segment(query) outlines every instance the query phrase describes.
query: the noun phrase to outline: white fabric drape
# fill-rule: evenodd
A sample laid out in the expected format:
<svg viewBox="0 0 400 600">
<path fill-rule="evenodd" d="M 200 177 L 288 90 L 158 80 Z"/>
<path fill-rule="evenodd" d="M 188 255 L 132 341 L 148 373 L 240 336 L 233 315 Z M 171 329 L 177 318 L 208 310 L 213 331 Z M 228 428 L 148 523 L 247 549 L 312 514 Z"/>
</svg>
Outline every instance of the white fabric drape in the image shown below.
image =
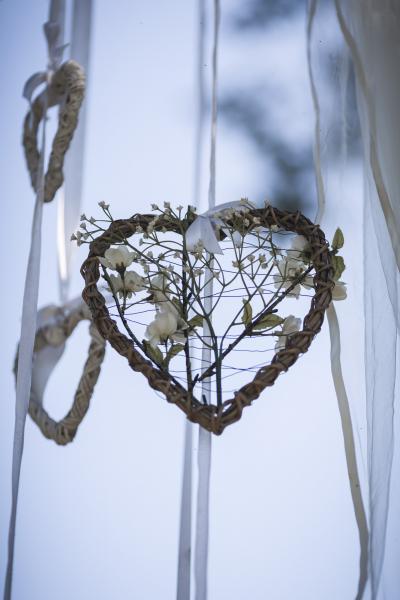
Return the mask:
<svg viewBox="0 0 400 600">
<path fill-rule="evenodd" d="M 400 4 L 389 0 L 336 0 L 339 23 L 352 55 L 357 80 L 358 104 L 364 149 L 365 194 L 364 213 L 364 226 L 365 336 L 365 365 L 366 383 L 370 532 L 370 575 L 373 600 L 380 598 L 391 600 L 398 598 L 398 585 L 394 585 L 397 569 L 393 570 L 394 558 L 399 555 L 400 541 L 392 535 L 389 547 L 387 541 L 387 524 L 390 511 L 398 514 L 400 502 L 398 489 L 391 489 L 392 464 L 397 445 L 394 433 L 394 414 L 398 407 L 398 358 L 396 353 L 399 331 L 399 301 L 400 182 L 399 178 L 400 134 L 398 115 L 400 103 L 399 53 L 400 49 Z"/>
</svg>

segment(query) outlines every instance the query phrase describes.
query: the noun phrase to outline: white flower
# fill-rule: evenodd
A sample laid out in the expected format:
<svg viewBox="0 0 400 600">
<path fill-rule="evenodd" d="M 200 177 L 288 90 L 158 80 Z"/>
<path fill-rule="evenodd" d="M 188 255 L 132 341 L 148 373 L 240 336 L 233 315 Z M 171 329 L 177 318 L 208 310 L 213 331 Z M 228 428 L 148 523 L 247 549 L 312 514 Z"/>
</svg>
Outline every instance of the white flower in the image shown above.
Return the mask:
<svg viewBox="0 0 400 600">
<path fill-rule="evenodd" d="M 158 304 L 163 304 L 169 301 L 169 295 L 168 297 L 169 290 L 168 286 L 169 282 L 168 277 L 164 273 L 160 273 L 152 278 L 150 282 L 150 289 L 152 293 L 152 299 L 153 303 Z"/>
<path fill-rule="evenodd" d="M 155 347 L 160 343 L 176 332 L 178 328 L 178 321 L 176 315 L 167 310 L 157 312 L 155 319 L 150 323 L 146 329 L 145 336 L 149 341 L 150 344 Z"/>
<path fill-rule="evenodd" d="M 110 274 L 109 277 L 111 284 L 109 288 L 111 292 L 115 294 L 120 294 L 118 295 L 123 296 L 123 283 L 122 279 L 120 275 L 114 276 L 116 275 Z"/>
<path fill-rule="evenodd" d="M 309 248 L 309 243 L 305 237 L 301 235 L 297 235 L 292 238 L 291 245 L 291 249 L 287 250 L 287 255 L 297 259 L 301 259 L 301 254 Z"/>
<path fill-rule="evenodd" d="M 298 278 L 304 271 L 305 265 L 300 261 L 292 257 L 288 257 L 276 262 L 279 274 L 273 276 L 276 290 L 282 288 L 286 290 L 292 285 L 294 280 Z M 301 290 L 300 284 L 297 284 L 288 295 L 298 298 Z"/>
<path fill-rule="evenodd" d="M 345 300 L 347 296 L 347 292 L 346 285 L 345 283 L 341 281 L 336 281 L 335 286 L 332 291 L 332 300 L 336 301 Z"/>
<path fill-rule="evenodd" d="M 136 293 L 145 289 L 144 279 L 134 271 L 125 272 L 123 279 L 120 275 L 109 275 L 111 281 L 112 291 L 122 297 L 126 296 L 128 298 L 132 297 L 132 293 Z"/>
<path fill-rule="evenodd" d="M 105 252 L 104 257 L 99 257 L 99 261 L 104 267 L 109 268 L 115 270 L 123 269 L 129 266 L 132 262 L 134 257 L 134 253 L 128 250 L 128 248 L 124 246 L 120 246 L 116 248 L 110 248 Z"/>
<path fill-rule="evenodd" d="M 103 209 L 108 210 L 108 209 L 110 205 L 105 203 L 106 202 L 102 201 L 97 204 Z"/>
<path fill-rule="evenodd" d="M 279 336 L 275 346 L 275 350 L 279 351 L 285 348 L 287 338 L 300 330 L 301 323 L 301 319 L 297 318 L 290 314 L 284 321 L 282 325 L 282 329 L 281 333 L 277 334 Z"/>
<path fill-rule="evenodd" d="M 124 285 L 125 291 L 135 293 L 144 290 L 145 286 L 144 279 L 134 271 L 127 271 L 124 275 Z M 127 297 L 130 297 L 129 293 Z"/>
</svg>

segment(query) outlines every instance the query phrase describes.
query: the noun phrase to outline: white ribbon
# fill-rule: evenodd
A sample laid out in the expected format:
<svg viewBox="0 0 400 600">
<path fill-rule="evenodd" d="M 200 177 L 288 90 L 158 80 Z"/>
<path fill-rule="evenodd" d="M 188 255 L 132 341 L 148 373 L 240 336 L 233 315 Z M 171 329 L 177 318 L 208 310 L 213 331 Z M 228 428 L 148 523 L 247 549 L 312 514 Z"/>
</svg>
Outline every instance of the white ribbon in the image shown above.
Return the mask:
<svg viewBox="0 0 400 600">
<path fill-rule="evenodd" d="M 338 402 L 344 441 L 346 461 L 354 510 L 358 528 L 359 539 L 361 552 L 359 562 L 360 570 L 357 595 L 355 600 L 362 600 L 368 579 L 368 526 L 363 503 L 356 459 L 356 454 L 349 403 L 343 378 L 340 358 L 341 352 L 340 331 L 336 311 L 332 302 L 327 311 L 328 320 L 331 342 L 331 370 Z"/>
<path fill-rule="evenodd" d="M 61 64 L 64 51 L 67 46 L 63 44 L 65 15 L 65 0 L 50 0 L 49 19 L 44 25 L 44 32 L 47 44 L 48 58 L 48 66 L 46 70 L 35 73 L 26 82 L 23 89 L 23 97 L 27 99 L 31 104 L 33 94 L 39 86 L 49 81 L 54 72 L 58 69 Z"/>
<path fill-rule="evenodd" d="M 193 445 L 193 424 L 186 419 L 185 426 L 184 455 L 182 481 L 178 560 L 177 587 L 177 600 L 189 600 L 191 596 L 191 566 L 192 544 L 192 497 L 193 475 L 192 461 Z M 197 54 L 196 58 L 197 102 L 197 115 L 194 142 L 194 170 L 193 193 L 193 204 L 197 207 L 199 203 L 200 191 L 200 181 L 203 152 L 203 136 L 205 109 L 204 78 L 203 74 L 204 66 L 205 18 L 205 0 L 198 0 L 197 29 Z"/>
<path fill-rule="evenodd" d="M 180 524 L 179 535 L 178 565 L 177 582 L 177 600 L 186 600 L 190 599 L 191 582 L 191 532 L 192 510 L 192 468 L 193 424 L 186 419 L 185 426 L 184 456 L 183 465 L 183 474 L 181 492 Z"/>
<path fill-rule="evenodd" d="M 248 201 L 241 200 L 224 203 L 216 206 L 197 216 L 186 232 L 186 246 L 189 251 L 194 250 L 197 244 L 201 243 L 205 250 L 212 254 L 224 254 L 219 243 L 216 231 L 216 226 L 223 228 L 224 224 L 220 217 L 228 213 L 232 210 L 240 211 L 246 208 L 251 208 L 254 206 Z"/>
<path fill-rule="evenodd" d="M 210 483 L 212 434 L 199 426 L 198 468 L 199 472 L 197 503 L 196 538 L 195 551 L 195 571 L 196 591 L 195 596 L 196 600 L 207 600 L 208 570 L 209 517 L 209 499 Z M 210 176 L 208 200 L 209 210 L 215 209 L 216 184 L 216 144 L 217 122 L 217 87 L 218 71 L 217 67 L 220 14 L 220 0 L 214 0 L 214 32 L 212 70 L 213 74 L 212 95 L 211 141 L 210 164 Z M 210 269 L 206 268 L 204 277 L 206 282 L 204 292 L 204 307 L 206 312 L 210 314 L 212 307 L 213 279 Z M 201 371 L 208 367 L 211 361 L 211 348 L 203 345 Z M 210 380 L 203 380 L 202 393 L 207 403 L 211 402 Z M 203 335 L 206 340 L 210 333 L 207 322 L 203 328 Z"/>
<path fill-rule="evenodd" d="M 74 0 L 70 57 L 78 62 L 83 68 L 85 72 L 86 84 L 85 101 L 81 108 L 78 126 L 65 159 L 64 172 L 65 177 L 63 186 L 58 195 L 58 209 L 57 238 L 59 281 L 61 303 L 67 300 L 71 272 L 71 265 L 77 246 L 71 244 L 70 239 L 71 235 L 78 225 L 81 208 L 83 181 L 84 159 L 87 112 L 87 104 L 89 76 L 90 49 L 92 25 L 92 0 Z"/>
<path fill-rule="evenodd" d="M 23 301 L 21 331 L 19 351 L 19 365 L 16 386 L 15 418 L 12 468 L 12 501 L 8 539 L 8 557 L 4 593 L 4 600 L 11 600 L 16 521 L 20 476 L 24 442 L 25 423 L 28 410 L 31 384 L 33 351 L 36 329 L 38 292 L 40 273 L 41 239 L 41 231 L 44 190 L 44 172 L 45 132 L 46 122 L 44 118 L 41 149 L 36 187 L 37 192 L 32 227 L 30 252 L 28 262 L 25 283 Z"/>
<path fill-rule="evenodd" d="M 334 307 L 332 303 L 327 312 L 329 326 L 331 349 L 331 369 L 340 415 L 349 480 L 354 510 L 358 529 L 360 544 L 360 568 L 358 588 L 356 600 L 361 600 L 366 587 L 368 576 L 368 526 L 359 481 L 353 431 L 349 403 L 342 373 L 340 355 L 341 351 L 340 342 L 340 328 Z M 321 164 L 320 135 L 320 111 L 317 92 L 313 76 L 311 49 L 312 28 L 318 0 L 311 0 L 309 4 L 307 34 L 307 52 L 309 75 L 313 101 L 316 117 L 314 147 L 314 162 L 316 177 L 318 202 L 317 221 L 321 222 L 324 215 L 326 202 L 324 185 Z"/>
<path fill-rule="evenodd" d="M 8 539 L 8 556 L 4 592 L 4 600 L 11 600 L 15 542 L 16 520 L 20 478 L 24 441 L 25 426 L 29 403 L 32 375 L 32 366 L 33 352 L 37 321 L 37 307 L 40 272 L 41 240 L 41 231 L 44 190 L 44 166 L 46 139 L 46 128 L 47 94 L 45 89 L 42 95 L 44 106 L 44 114 L 41 146 L 37 177 L 35 188 L 36 196 L 31 235 L 31 243 L 26 275 L 23 300 L 21 330 L 19 353 L 19 365 L 16 384 L 16 395 L 15 418 L 12 467 L 12 500 Z M 46 82 L 49 83 L 52 73 L 58 66 L 62 58 L 63 48 L 59 41 L 63 34 L 63 23 L 65 15 L 65 0 L 52 0 L 50 6 L 49 21 L 45 24 L 44 29 L 47 42 L 49 60 L 47 72 L 33 75 L 24 86 L 23 95 L 31 102 L 32 95 L 39 84 Z"/>
</svg>

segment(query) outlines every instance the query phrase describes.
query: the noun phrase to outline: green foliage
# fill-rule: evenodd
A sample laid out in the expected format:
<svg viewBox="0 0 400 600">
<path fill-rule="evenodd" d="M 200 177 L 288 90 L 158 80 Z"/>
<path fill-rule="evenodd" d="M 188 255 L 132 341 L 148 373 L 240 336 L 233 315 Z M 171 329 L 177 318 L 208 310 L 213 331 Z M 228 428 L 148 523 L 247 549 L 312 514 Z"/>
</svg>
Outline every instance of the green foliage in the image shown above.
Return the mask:
<svg viewBox="0 0 400 600">
<path fill-rule="evenodd" d="M 258 322 L 253 326 L 253 330 L 260 330 L 269 329 L 279 325 L 285 320 L 278 315 L 276 314 L 267 314 Z"/>
<path fill-rule="evenodd" d="M 338 256 L 333 256 L 332 259 L 334 270 L 334 280 L 337 281 L 341 278 L 341 276 L 345 269 L 345 265 L 343 257 L 336 255 Z"/>
<path fill-rule="evenodd" d="M 160 366 L 162 365 L 164 360 L 163 355 L 161 351 L 158 347 L 153 347 L 150 343 L 143 339 L 143 343 L 144 349 L 148 357 L 156 363 L 156 364 Z"/>
<path fill-rule="evenodd" d="M 200 315 L 196 315 L 196 316 L 192 318 L 188 321 L 188 325 L 190 329 L 193 329 L 197 327 L 201 327 L 203 324 L 203 317 Z"/>
<path fill-rule="evenodd" d="M 251 305 L 249 301 L 244 299 L 243 298 L 244 310 L 243 308 L 242 322 L 247 326 L 251 324 L 252 318 L 252 313 L 253 313 Z"/>
<path fill-rule="evenodd" d="M 333 238 L 332 244 L 332 248 L 335 252 L 343 247 L 344 243 L 344 236 L 342 230 L 339 228 L 337 228 Z"/>
<path fill-rule="evenodd" d="M 168 352 L 165 359 L 164 359 L 163 363 L 165 367 L 168 367 L 170 360 L 182 351 L 183 351 L 185 346 L 182 344 L 177 343 L 179 344 L 173 344 L 168 351 Z"/>
</svg>

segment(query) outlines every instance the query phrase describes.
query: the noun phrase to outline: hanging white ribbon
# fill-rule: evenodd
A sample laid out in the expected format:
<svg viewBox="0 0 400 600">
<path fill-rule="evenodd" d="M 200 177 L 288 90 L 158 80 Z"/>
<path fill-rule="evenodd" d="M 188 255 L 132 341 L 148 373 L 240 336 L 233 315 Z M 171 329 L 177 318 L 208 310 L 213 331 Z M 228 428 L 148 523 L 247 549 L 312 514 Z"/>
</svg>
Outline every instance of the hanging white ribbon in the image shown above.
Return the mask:
<svg viewBox="0 0 400 600">
<path fill-rule="evenodd" d="M 191 567 L 192 545 L 192 496 L 193 474 L 192 462 L 193 444 L 193 424 L 186 419 L 185 424 L 184 455 L 181 495 L 178 561 L 177 586 L 177 600 L 190 600 L 191 594 Z M 203 149 L 203 138 L 205 107 L 204 80 L 203 74 L 205 35 L 205 0 L 198 0 L 197 27 L 197 40 L 196 73 L 197 88 L 196 92 L 197 104 L 197 115 L 194 142 L 194 167 L 193 190 L 193 204 L 196 208 L 199 204 Z"/>
<path fill-rule="evenodd" d="M 33 219 L 31 237 L 31 244 L 26 275 L 23 300 L 21 332 L 19 351 L 19 365 L 16 386 L 15 418 L 12 468 L 12 503 L 8 539 L 8 558 L 4 594 L 4 600 L 11 600 L 17 507 L 20 476 L 24 442 L 25 423 L 28 410 L 31 384 L 33 351 L 36 329 L 38 292 L 40 273 L 41 239 L 41 231 L 44 190 L 44 174 L 45 130 L 46 122 L 44 118 L 43 125 L 43 130 L 36 188 L 37 191 Z"/>
<path fill-rule="evenodd" d="M 344 441 L 346 461 L 354 510 L 357 522 L 360 546 L 361 550 L 359 563 L 360 569 L 358 588 L 356 600 L 362 600 L 368 579 L 368 526 L 363 503 L 356 459 L 356 454 L 349 403 L 345 387 L 340 360 L 341 350 L 340 332 L 338 320 L 335 308 L 332 302 L 327 311 L 328 320 L 331 342 L 331 370 L 338 402 Z"/>
<path fill-rule="evenodd" d="M 32 375 L 32 366 L 33 352 L 37 321 L 37 307 L 40 272 L 41 242 L 41 231 L 44 191 L 44 168 L 46 137 L 47 94 L 45 90 L 42 94 L 44 106 L 44 114 L 41 145 L 36 184 L 36 196 L 31 235 L 31 243 L 26 275 L 23 300 L 21 330 L 19 353 L 19 365 L 16 384 L 16 397 L 12 468 L 12 500 L 8 539 L 8 556 L 4 592 L 4 600 L 11 600 L 15 543 L 16 521 L 20 478 L 24 441 L 25 426 L 29 403 Z M 37 87 L 43 83 L 48 84 L 54 71 L 60 63 L 64 48 L 62 44 L 63 26 L 65 15 L 65 0 L 52 0 L 49 13 L 49 21 L 45 24 L 44 28 L 48 49 L 48 68 L 46 72 L 37 74 L 30 78 L 24 87 L 23 94 L 31 103 L 32 95 Z"/>
<path fill-rule="evenodd" d="M 356 600 L 361 600 L 365 590 L 368 578 L 368 525 L 359 480 L 353 430 L 350 409 L 342 372 L 340 356 L 341 349 L 340 342 L 340 332 L 339 323 L 332 303 L 327 312 L 329 326 L 331 349 L 331 370 L 339 408 L 350 487 L 359 536 L 360 546 L 360 567 L 358 588 Z M 316 221 L 320 223 L 324 216 L 326 201 L 321 162 L 320 117 L 320 110 L 317 91 L 313 74 L 311 50 L 312 29 L 317 7 L 318 0 L 311 0 L 309 4 L 307 30 L 307 52 L 309 76 L 315 116 L 314 161 L 317 188 L 318 206 Z"/>
<path fill-rule="evenodd" d="M 197 501 L 196 535 L 195 554 L 195 571 L 196 591 L 195 596 L 196 600 L 207 600 L 208 570 L 209 517 L 209 505 L 211 458 L 211 433 L 199 427 L 198 469 L 199 473 Z M 209 209 L 213 209 L 215 205 L 216 189 L 216 150 L 217 116 L 218 48 L 220 15 L 220 0 L 214 0 L 214 25 L 212 71 L 213 75 L 212 86 L 211 150 L 210 155 L 210 176 L 208 200 Z M 213 279 L 210 269 L 206 268 L 204 277 L 206 282 L 204 292 L 204 307 L 206 312 L 210 313 L 212 309 Z M 208 367 L 211 361 L 211 349 L 203 344 L 201 371 Z M 203 396 L 207 404 L 211 402 L 210 380 L 203 380 L 202 391 Z M 203 328 L 203 335 L 206 340 L 210 334 L 207 322 Z"/>
<path fill-rule="evenodd" d="M 70 243 L 71 234 L 78 228 L 82 197 L 87 110 L 88 85 L 90 80 L 89 66 L 90 60 L 90 47 L 91 41 L 93 4 L 91 0 L 74 0 L 72 22 L 72 31 L 70 49 L 70 58 L 75 60 L 84 68 L 86 83 L 86 99 L 81 108 L 78 125 L 65 160 L 64 171 L 64 185 L 58 194 L 58 212 L 57 235 L 58 261 L 60 296 L 62 302 L 67 301 L 71 272 L 71 266 L 77 246 Z"/>
</svg>

